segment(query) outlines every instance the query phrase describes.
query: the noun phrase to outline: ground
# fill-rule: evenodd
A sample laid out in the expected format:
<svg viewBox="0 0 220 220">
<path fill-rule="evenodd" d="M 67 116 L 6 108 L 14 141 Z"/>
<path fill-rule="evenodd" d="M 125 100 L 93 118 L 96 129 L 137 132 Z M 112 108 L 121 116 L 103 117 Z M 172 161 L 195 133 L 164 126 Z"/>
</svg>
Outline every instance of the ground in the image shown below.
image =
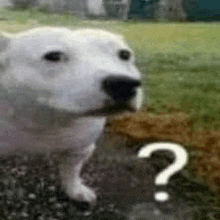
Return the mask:
<svg viewBox="0 0 220 220">
<path fill-rule="evenodd" d="M 1 175 L 0 184 L 1 191 L 0 210 L 0 219 L 14 220 L 18 219 L 41 220 L 69 219 L 108 220 L 172 220 L 209 219 L 210 214 L 218 218 L 220 215 L 215 208 L 215 200 L 211 191 L 205 186 L 189 180 L 182 172 L 173 176 L 170 180 L 166 189 L 172 198 L 167 202 L 161 203 L 155 201 L 153 196 L 158 188 L 154 185 L 155 175 L 173 161 L 172 155 L 160 152 L 154 154 L 150 159 L 138 159 L 134 150 L 126 151 L 117 149 L 113 146 L 109 147 L 109 135 L 107 133 L 98 140 L 98 148 L 93 156 L 83 170 L 82 175 L 86 183 L 96 189 L 99 195 L 97 205 L 92 209 L 87 209 L 86 204 L 76 204 L 69 200 L 62 192 L 60 185 L 56 163 L 57 155 L 50 155 L 49 158 L 33 157 L 29 157 L 26 155 L 19 155 L 15 157 L 1 158 L 0 163 L 0 171 Z M 124 141 L 121 141 L 120 146 L 122 146 Z"/>
</svg>

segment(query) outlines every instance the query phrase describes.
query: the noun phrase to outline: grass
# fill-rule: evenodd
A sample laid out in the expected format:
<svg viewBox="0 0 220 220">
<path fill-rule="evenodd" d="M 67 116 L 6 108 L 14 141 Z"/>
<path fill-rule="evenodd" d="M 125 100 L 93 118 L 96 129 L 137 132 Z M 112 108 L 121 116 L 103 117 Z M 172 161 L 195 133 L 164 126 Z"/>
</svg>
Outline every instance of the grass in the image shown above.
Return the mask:
<svg viewBox="0 0 220 220">
<path fill-rule="evenodd" d="M 220 39 L 220 25 L 217 23 L 167 23 L 127 21 L 127 22 L 111 20 L 80 20 L 68 13 L 64 14 L 46 13 L 37 9 L 23 10 L 16 10 L 0 8 L 0 26 L 3 31 L 15 32 L 37 26 L 45 25 L 58 26 L 81 27 L 91 27 L 102 28 L 121 33 L 125 35 L 129 42 L 134 42 L 130 45 L 135 49 L 137 57 L 137 65 L 143 74 L 145 89 L 145 103 L 157 112 L 166 112 L 168 103 L 172 103 L 190 115 L 194 120 L 198 128 L 213 129 L 217 130 L 220 129 L 219 117 L 220 111 Z"/>
</svg>

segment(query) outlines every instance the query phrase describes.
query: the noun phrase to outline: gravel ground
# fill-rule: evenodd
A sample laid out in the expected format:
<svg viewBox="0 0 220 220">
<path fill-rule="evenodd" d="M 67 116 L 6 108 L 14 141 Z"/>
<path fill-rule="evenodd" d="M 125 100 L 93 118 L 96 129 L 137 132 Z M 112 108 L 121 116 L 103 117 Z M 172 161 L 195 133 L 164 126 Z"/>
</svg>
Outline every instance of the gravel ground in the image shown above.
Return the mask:
<svg viewBox="0 0 220 220">
<path fill-rule="evenodd" d="M 56 163 L 57 155 L 52 155 L 48 158 L 44 157 L 21 155 L 0 159 L 0 194 L 1 198 L 0 203 L 0 220 L 21 220 L 25 219 L 32 220 L 59 220 L 69 219 L 102 220 L 172 220 L 210 219 L 206 216 L 217 212 L 213 208 L 212 196 L 211 192 L 205 187 L 190 181 L 184 177 L 181 173 L 172 177 L 166 190 L 168 191 L 171 197 L 170 202 L 162 203 L 155 202 L 153 195 L 158 188 L 155 187 L 154 182 L 155 177 L 158 172 L 166 167 L 172 161 L 172 157 L 166 154 L 156 154 L 149 159 L 138 159 L 133 151 L 127 153 L 111 148 L 105 146 L 102 136 L 98 143 L 98 148 L 94 155 L 84 168 L 82 175 L 86 183 L 96 189 L 98 196 L 97 206 L 90 210 L 85 204 L 78 204 L 71 201 L 63 194 L 60 185 Z M 206 201 L 200 198 L 201 192 Z"/>
</svg>

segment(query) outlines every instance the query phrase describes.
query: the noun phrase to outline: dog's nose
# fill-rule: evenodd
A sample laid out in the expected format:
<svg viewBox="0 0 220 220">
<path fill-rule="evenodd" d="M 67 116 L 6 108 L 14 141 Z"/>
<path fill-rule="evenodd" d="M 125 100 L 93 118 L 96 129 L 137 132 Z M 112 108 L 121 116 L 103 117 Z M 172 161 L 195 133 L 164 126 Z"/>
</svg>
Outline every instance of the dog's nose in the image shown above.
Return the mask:
<svg viewBox="0 0 220 220">
<path fill-rule="evenodd" d="M 140 81 L 129 77 L 121 76 L 109 76 L 103 80 L 102 85 L 103 90 L 112 98 L 117 102 L 126 102 L 136 95 L 136 87 L 140 86 L 141 84 L 141 82 Z"/>
</svg>

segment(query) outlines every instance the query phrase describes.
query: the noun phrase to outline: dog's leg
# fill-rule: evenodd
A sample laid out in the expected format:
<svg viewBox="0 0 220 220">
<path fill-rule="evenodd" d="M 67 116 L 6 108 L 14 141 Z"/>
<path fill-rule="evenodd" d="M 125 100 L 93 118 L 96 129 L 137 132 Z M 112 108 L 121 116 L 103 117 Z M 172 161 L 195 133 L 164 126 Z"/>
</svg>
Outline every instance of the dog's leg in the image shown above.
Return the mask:
<svg viewBox="0 0 220 220">
<path fill-rule="evenodd" d="M 93 152 L 96 147 L 95 144 L 92 144 L 86 148 L 86 151 L 76 153 L 76 154 L 72 153 L 72 154 L 62 158 L 62 162 L 60 166 L 60 173 L 62 185 L 63 186 L 66 193 L 71 199 L 81 202 L 86 202 L 92 205 L 94 205 L 96 201 L 96 195 L 94 191 L 90 188 L 89 187 L 84 185 L 82 180 L 80 177 L 80 173 L 83 166 L 83 165 L 87 159 L 89 159 Z"/>
</svg>

